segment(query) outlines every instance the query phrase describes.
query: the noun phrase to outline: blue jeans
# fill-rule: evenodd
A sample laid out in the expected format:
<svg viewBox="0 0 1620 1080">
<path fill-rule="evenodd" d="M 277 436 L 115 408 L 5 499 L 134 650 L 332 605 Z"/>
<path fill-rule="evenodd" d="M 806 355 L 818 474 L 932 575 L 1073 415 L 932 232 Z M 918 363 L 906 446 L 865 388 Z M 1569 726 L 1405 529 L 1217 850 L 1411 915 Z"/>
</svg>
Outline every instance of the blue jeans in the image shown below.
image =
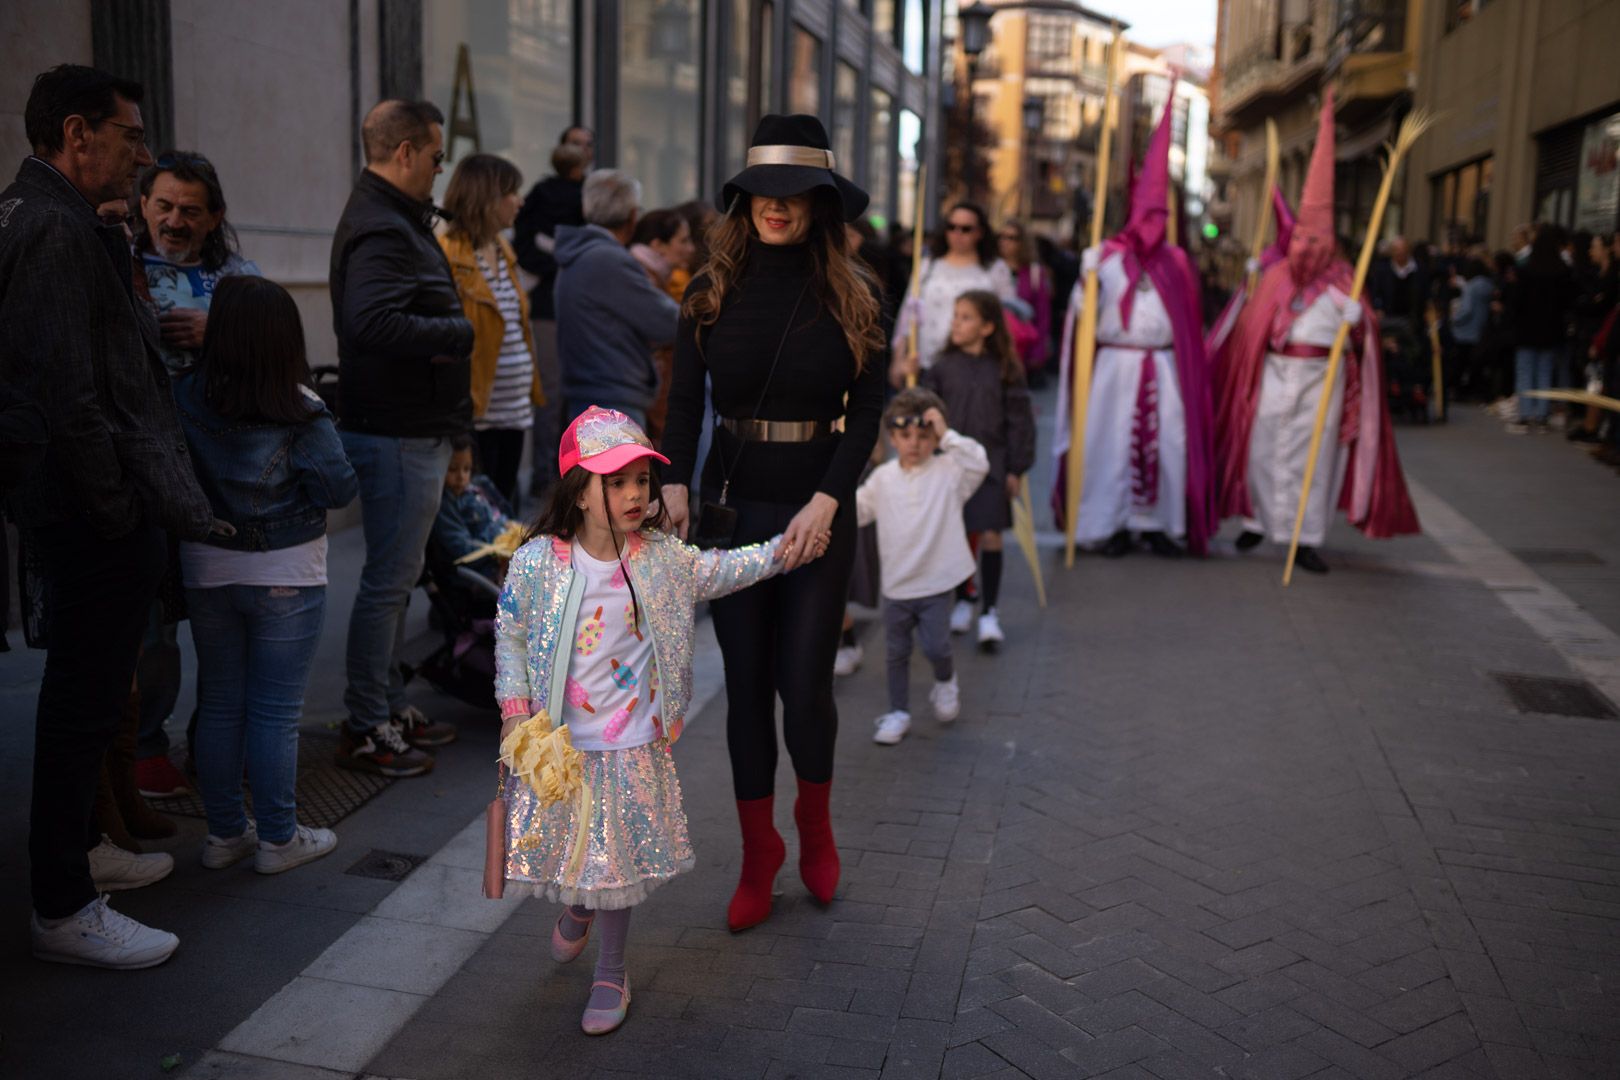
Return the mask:
<svg viewBox="0 0 1620 1080">
<path fill-rule="evenodd" d="M 1563 350 L 1557 347 L 1540 348 L 1518 347 L 1515 351 L 1517 410 L 1519 419 L 1524 422 L 1544 422 L 1548 416 L 1549 403 L 1546 399 L 1527 397 L 1525 391 L 1552 388 L 1554 375 Z"/>
<path fill-rule="evenodd" d="M 407 605 L 424 565 L 426 546 L 439 506 L 452 449 L 448 438 L 402 438 L 343 431 L 341 435 L 344 449 L 359 478 L 366 557 L 348 631 L 345 698 L 349 732 L 359 736 L 386 722 L 406 705 L 399 663 Z"/>
<path fill-rule="evenodd" d="M 304 587 L 234 585 L 186 591 L 198 661 L 198 722 L 193 753 L 210 833 L 221 838 L 240 836 L 248 824 L 241 791 L 245 757 L 260 839 L 273 843 L 285 843 L 295 833 L 295 794 L 298 730 L 309 673 L 320 640 L 325 604 L 325 586 Z"/>
</svg>

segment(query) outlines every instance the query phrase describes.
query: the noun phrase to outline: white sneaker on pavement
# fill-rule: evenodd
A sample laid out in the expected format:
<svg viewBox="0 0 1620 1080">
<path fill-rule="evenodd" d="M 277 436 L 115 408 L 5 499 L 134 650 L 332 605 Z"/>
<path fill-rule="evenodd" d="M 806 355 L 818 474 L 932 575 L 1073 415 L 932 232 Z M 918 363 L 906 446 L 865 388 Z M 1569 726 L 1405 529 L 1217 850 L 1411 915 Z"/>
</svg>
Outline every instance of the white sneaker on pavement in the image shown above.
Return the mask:
<svg viewBox="0 0 1620 1080">
<path fill-rule="evenodd" d="M 992 608 L 978 618 L 977 637 L 979 648 L 985 652 L 994 652 L 999 645 L 1005 640 L 996 609 Z"/>
<path fill-rule="evenodd" d="M 850 676 L 858 670 L 864 658 L 863 648 L 858 642 L 852 645 L 840 646 L 835 656 L 834 671 L 835 676 Z"/>
<path fill-rule="evenodd" d="M 293 837 L 284 843 L 276 844 L 259 841 L 255 855 L 255 870 L 262 874 L 275 874 L 289 870 L 329 854 L 337 846 L 337 838 L 331 830 L 298 825 Z"/>
<path fill-rule="evenodd" d="M 165 853 L 136 854 L 119 847 L 103 834 L 101 842 L 88 852 L 89 865 L 91 876 L 98 890 L 105 892 L 135 889 L 157 882 L 170 874 L 174 866 L 173 857 Z"/>
<path fill-rule="evenodd" d="M 935 682 L 930 692 L 929 697 L 937 721 L 941 723 L 949 723 L 957 719 L 960 713 L 959 685 L 955 674 L 948 680 Z"/>
<path fill-rule="evenodd" d="M 206 836 L 201 855 L 201 864 L 209 869 L 224 869 L 254 854 L 259 846 L 255 823 L 250 818 L 243 833 L 237 837 L 223 838 L 210 834 Z"/>
<path fill-rule="evenodd" d="M 45 961 L 124 970 L 148 968 L 163 963 L 178 947 L 177 935 L 149 927 L 110 909 L 103 894 L 71 916 L 57 920 L 44 920 L 33 912 L 30 924 L 33 956 Z"/>
<path fill-rule="evenodd" d="M 877 718 L 873 742 L 884 745 L 897 745 L 904 737 L 910 728 L 910 713 L 896 709 Z"/>
<path fill-rule="evenodd" d="M 957 600 L 950 615 L 950 629 L 953 634 L 966 634 L 973 623 L 974 604 L 967 600 Z"/>
</svg>

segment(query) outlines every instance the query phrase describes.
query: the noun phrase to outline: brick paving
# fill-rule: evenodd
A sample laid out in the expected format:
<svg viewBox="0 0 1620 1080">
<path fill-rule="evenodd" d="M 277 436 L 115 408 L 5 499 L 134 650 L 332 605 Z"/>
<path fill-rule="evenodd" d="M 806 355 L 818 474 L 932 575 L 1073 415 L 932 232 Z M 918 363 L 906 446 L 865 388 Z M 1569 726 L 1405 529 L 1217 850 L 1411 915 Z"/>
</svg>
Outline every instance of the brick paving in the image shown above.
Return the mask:
<svg viewBox="0 0 1620 1080">
<path fill-rule="evenodd" d="M 368 1068 L 376 1074 L 426 1080 L 442 1077 L 1034 1078 L 1615 1076 L 1620 1064 L 1620 794 L 1620 724 L 1518 714 L 1488 672 L 1569 675 L 1560 657 L 1425 539 L 1370 548 L 1339 529 L 1340 571 L 1279 589 L 1276 559 L 1223 557 L 1207 564 L 1088 559 L 1064 573 L 1049 556 L 1050 609 L 1034 611 L 1023 566 L 1009 565 L 1008 652 L 991 659 L 960 651 L 964 718 L 946 729 L 921 716 L 904 744 L 891 750 L 867 742 L 870 717 L 883 710 L 879 656 L 839 687 L 843 726 L 833 808 L 846 871 L 837 901 L 823 912 L 796 881 L 787 800 L 777 814 L 791 851 L 774 917 L 740 936 L 726 933 L 722 912 L 739 863 L 718 701 L 696 720 L 678 756 L 701 864 L 637 910 L 630 947 L 631 1019 L 617 1035 L 592 1041 L 577 1031 L 593 955 L 560 969 L 546 955 L 554 910 L 529 901 Z M 1495 438 L 1478 428 L 1453 440 Z"/>
</svg>

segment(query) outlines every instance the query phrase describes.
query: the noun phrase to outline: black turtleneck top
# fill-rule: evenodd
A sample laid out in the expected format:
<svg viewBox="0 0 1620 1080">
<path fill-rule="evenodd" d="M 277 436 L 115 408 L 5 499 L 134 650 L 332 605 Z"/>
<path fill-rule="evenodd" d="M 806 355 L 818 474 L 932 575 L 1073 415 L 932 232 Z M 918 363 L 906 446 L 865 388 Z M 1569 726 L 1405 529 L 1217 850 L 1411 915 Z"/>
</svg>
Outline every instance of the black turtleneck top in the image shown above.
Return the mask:
<svg viewBox="0 0 1620 1080">
<path fill-rule="evenodd" d="M 884 402 L 885 372 L 881 356 L 871 356 L 859 374 L 842 328 L 817 297 L 812 256 L 808 245 L 767 245 L 753 239 L 738 280 L 727 295 L 719 319 L 700 333 L 690 315 L 680 319 L 662 452 L 671 459 L 664 482 L 691 485 L 702 417 L 705 376 L 711 380 L 713 403 L 718 417 L 740 419 L 757 418 L 780 421 L 845 419 L 843 433 L 805 443 L 742 442 L 725 429 L 718 429 L 704 470 L 702 491 L 718 495 L 725 466 L 733 464 L 728 497 L 762 502 L 803 503 L 819 490 L 848 506 L 877 436 Z M 767 377 L 779 342 L 783 349 L 767 391 Z M 784 342 L 790 314 L 802 292 L 803 299 Z M 689 285 L 689 291 L 705 286 L 701 274 Z"/>
</svg>

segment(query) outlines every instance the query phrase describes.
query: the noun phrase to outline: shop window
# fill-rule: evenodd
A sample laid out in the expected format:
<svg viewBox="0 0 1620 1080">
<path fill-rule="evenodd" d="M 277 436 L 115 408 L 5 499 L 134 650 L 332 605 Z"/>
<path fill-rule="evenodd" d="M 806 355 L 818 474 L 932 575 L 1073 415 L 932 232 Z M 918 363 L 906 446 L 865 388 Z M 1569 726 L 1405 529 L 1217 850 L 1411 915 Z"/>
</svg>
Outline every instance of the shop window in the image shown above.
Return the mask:
<svg viewBox="0 0 1620 1080">
<path fill-rule="evenodd" d="M 622 23 L 619 106 L 619 166 L 642 182 L 644 208 L 668 207 L 688 200 L 697 195 L 700 136 L 699 66 L 701 41 L 697 0 L 621 0 Z"/>
<path fill-rule="evenodd" d="M 730 14 L 721 107 L 720 141 L 725 175 L 733 175 L 741 170 L 745 162 L 747 146 L 752 133 L 753 121 L 750 105 L 751 62 L 754 55 L 753 25 L 751 19 L 753 0 L 729 0 Z"/>
<path fill-rule="evenodd" d="M 858 133 L 857 116 L 859 101 L 859 76 L 854 67 L 841 61 L 835 66 L 834 107 L 830 137 L 837 170 L 847 177 L 854 176 L 856 137 Z"/>
<path fill-rule="evenodd" d="M 759 81 L 760 109 L 761 115 L 777 111 L 776 104 L 779 99 L 774 64 L 775 54 L 774 5 L 768 0 L 759 5 L 759 31 L 755 41 L 755 51 L 758 57 L 760 74 Z"/>
<path fill-rule="evenodd" d="M 573 120 L 574 31 L 569 4 L 558 0 L 476 0 L 469 2 L 429 0 L 422 5 L 422 92 L 446 114 L 447 169 L 436 181 L 436 195 L 441 196 L 456 161 L 477 150 L 506 157 L 519 167 L 526 187 L 551 173 L 550 157 L 561 133 Z M 465 48 L 465 66 L 459 63 Z"/>
<path fill-rule="evenodd" d="M 896 0 L 873 0 L 872 9 L 872 28 L 879 41 L 885 41 L 891 44 L 898 44 L 896 37 L 897 24 L 896 19 Z"/>
<path fill-rule="evenodd" d="M 820 106 L 822 44 L 811 32 L 799 26 L 794 26 L 790 50 L 788 98 L 789 112 L 820 116 Z"/>
<path fill-rule="evenodd" d="M 869 130 L 870 140 L 866 179 L 866 186 L 871 196 L 870 215 L 887 218 L 891 209 L 890 194 L 892 189 L 895 136 L 892 95 L 881 89 L 873 88 L 870 95 L 871 116 Z"/>
<path fill-rule="evenodd" d="M 1605 233 L 1614 231 L 1620 223 L 1620 112 L 1585 125 L 1578 164 L 1573 224 L 1576 229 Z"/>
<path fill-rule="evenodd" d="M 909 109 L 901 109 L 899 114 L 898 131 L 899 174 L 898 179 L 898 220 L 910 229 L 915 219 L 915 204 L 917 175 L 923 149 L 922 144 L 923 130 L 921 118 Z M 937 177 L 930 185 L 931 190 L 938 191 L 941 186 Z"/>
<path fill-rule="evenodd" d="M 903 63 L 913 73 L 924 74 L 926 69 L 926 11 L 925 0 L 904 0 L 900 45 Z"/>
</svg>

